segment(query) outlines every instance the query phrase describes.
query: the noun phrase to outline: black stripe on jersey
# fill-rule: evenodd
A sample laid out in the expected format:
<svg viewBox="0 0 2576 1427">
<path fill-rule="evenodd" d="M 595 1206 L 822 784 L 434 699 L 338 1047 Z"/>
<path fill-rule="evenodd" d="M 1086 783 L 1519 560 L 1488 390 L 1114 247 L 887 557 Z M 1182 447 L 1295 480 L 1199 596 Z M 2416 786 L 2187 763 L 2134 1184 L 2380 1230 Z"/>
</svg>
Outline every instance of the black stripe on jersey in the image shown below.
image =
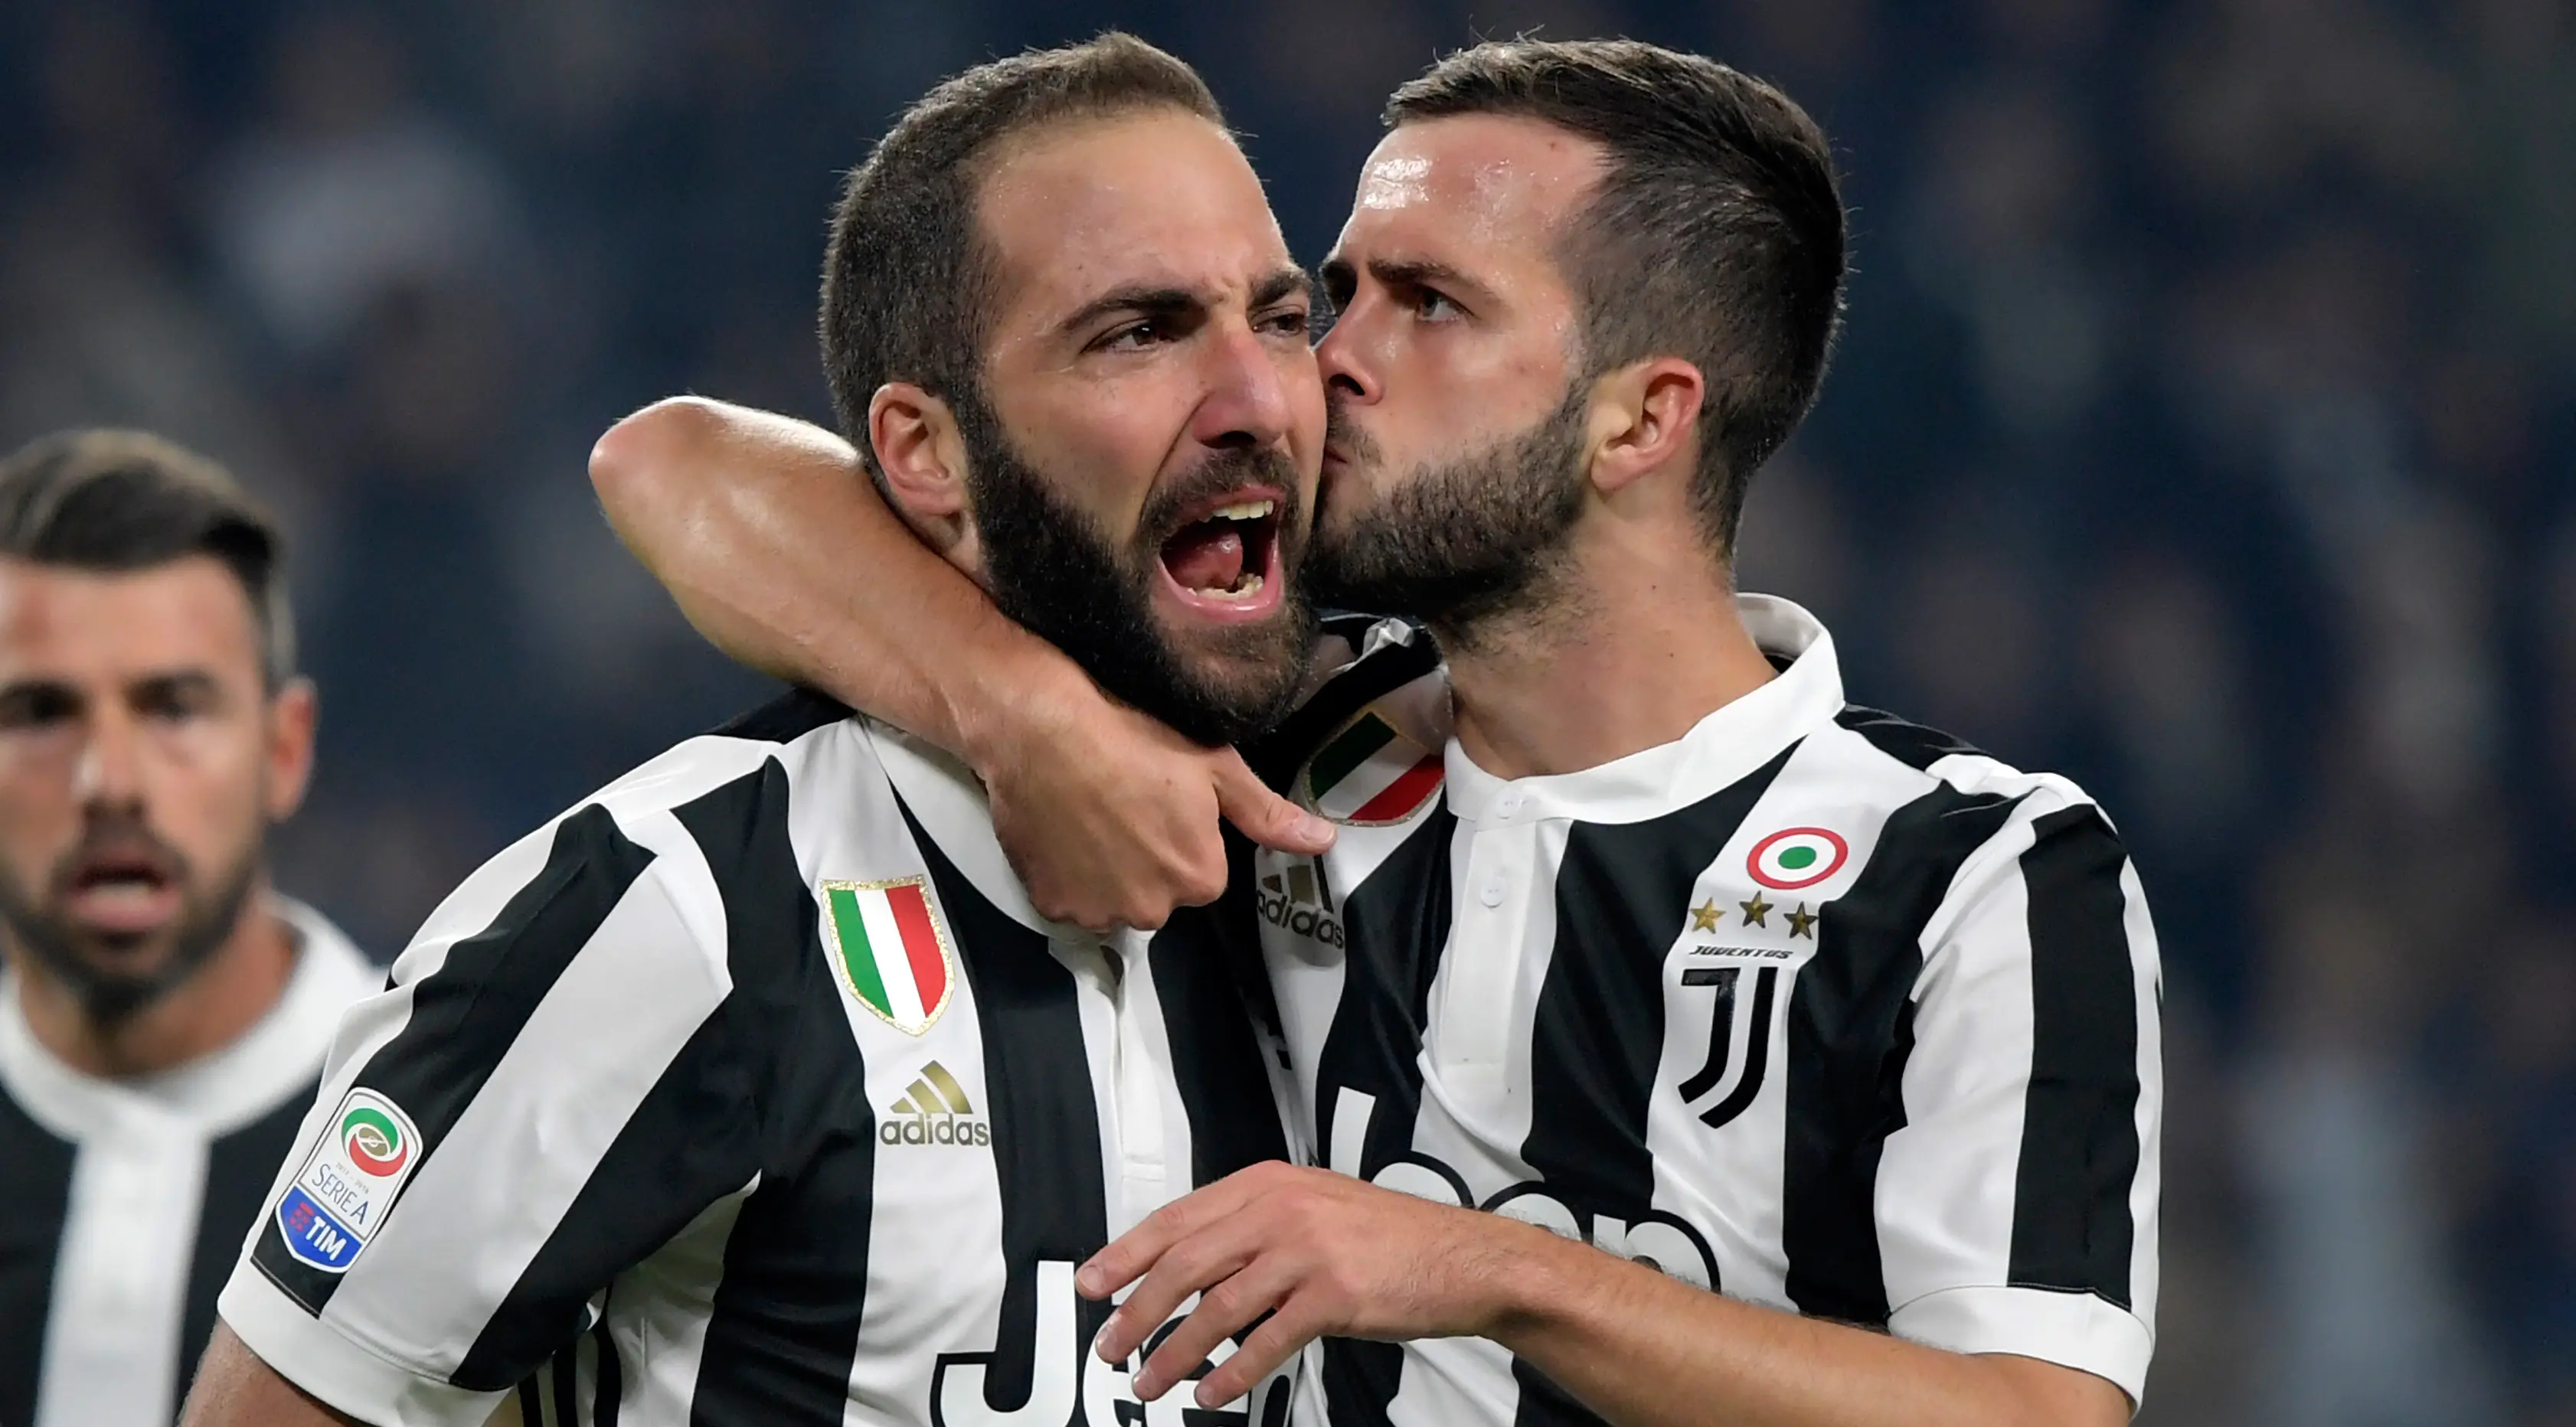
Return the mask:
<svg viewBox="0 0 2576 1427">
<path fill-rule="evenodd" d="M 711 1204 L 744 1185 L 763 1165 L 759 1134 L 760 1072 L 746 1048 L 767 1044 L 766 1030 L 746 1027 L 731 995 L 689 1038 L 619 1130 L 583 1187 L 460 1362 L 451 1381 L 470 1390 L 493 1391 L 523 1378 L 539 1362 L 577 1339 L 595 1293 L 681 1231 Z M 672 811 L 704 853 L 727 912 L 728 980 L 759 984 L 790 965 L 809 904 L 786 834 L 788 795 L 785 773 L 774 759 Z"/>
<path fill-rule="evenodd" d="M 1884 1140 L 1905 1124 L 1901 1084 L 1911 1044 L 1912 988 L 1923 966 L 1919 938 L 1965 860 L 2005 824 L 2019 799 L 1963 793 L 1945 784 L 1894 811 L 1881 830 L 1876 850 L 1847 893 L 1823 904 L 1816 952 L 1795 978 L 1787 1027 L 1783 1242 L 1787 1294 L 1804 1314 L 1871 1326 L 1884 1326 L 1889 1313 L 1873 1200 Z"/>
<path fill-rule="evenodd" d="M 817 729 L 850 717 L 852 709 L 813 689 L 797 686 L 767 703 L 739 715 L 710 732 L 711 736 L 785 744 Z"/>
<path fill-rule="evenodd" d="M 983 1360 L 987 1408 L 1004 1413 L 1024 1407 L 1032 1390 L 1036 1353 L 1038 1265 L 1043 1261 L 1083 1264 L 1107 1242 L 1108 1221 L 1098 1114 L 1074 975 L 1051 951 L 1046 937 L 1015 922 L 984 898 L 941 852 L 906 808 L 905 813 L 953 930 L 973 999 L 983 1046 L 992 1159 L 998 1183 L 1006 1276 L 993 1354 L 942 1356 L 933 1387 L 933 1419 L 938 1422 L 950 1362 Z M 1051 1350 L 1072 1353 L 1079 1364 L 1112 1305 L 1076 1298 L 1076 1339 Z"/>
<path fill-rule="evenodd" d="M 2137 992 L 2125 923 L 2124 848 L 2096 807 L 2078 805 L 2034 820 L 2034 844 L 2020 859 L 2028 897 L 2033 1019 L 2033 1049 L 2016 1186 L 2008 1281 L 2017 1286 L 2093 1292 L 2126 1309 L 2131 1303 L 2130 1265 L 2135 1231 L 2128 1197 L 2140 1163 Z"/>
<path fill-rule="evenodd" d="M 42 1128 L 8 1095 L 0 1092 L 0 1424 L 33 1423 L 51 1291 L 79 1148 Z"/>
<path fill-rule="evenodd" d="M 622 1367 L 616 1343 L 603 1307 L 602 1317 L 592 1330 L 595 1354 L 591 1427 L 616 1427 L 622 1396 Z"/>
<path fill-rule="evenodd" d="M 1549 967 L 1532 1016 L 1530 1125 L 1520 1155 L 1555 1197 L 1574 1211 L 1587 1231 L 1598 1214 L 1635 1223 L 1653 1210 L 1654 1168 L 1647 1142 L 1648 1107 L 1665 1040 L 1665 953 L 1685 920 L 1691 892 L 1795 750 L 1795 744 L 1755 772 L 1689 807 L 1650 821 L 1624 824 L 1574 823 L 1556 879 L 1557 933 Z M 1520 1388 L 1515 1421 L 1524 1427 L 1601 1421 L 1544 1373 L 1515 1358 L 1512 1370 Z"/>
<path fill-rule="evenodd" d="M 701 1350 L 692 1422 L 819 1427 L 843 1421 L 868 1281 L 870 1225 L 852 1206 L 872 1206 L 877 1142 L 862 1060 L 821 941 L 816 911 L 789 836 L 790 781 L 774 759 L 752 776 L 710 793 L 675 812 L 704 854 L 725 903 L 732 991 L 717 1017 L 731 1027 L 740 1053 L 720 1063 L 747 1077 L 759 1110 L 746 1121 L 762 1178 L 734 1221 Z M 699 1178 L 690 1215 L 748 1180 L 750 1165 L 719 1156 L 687 1168 Z M 678 1090 L 699 1103 L 671 1103 L 665 1134 L 686 1118 L 693 1133 L 719 1134 L 694 1118 L 737 1092 L 720 1082 Z M 614 1345 L 603 1337 L 600 1382 L 613 1381 Z M 679 1078 L 677 1064 L 656 1097 Z"/>
<path fill-rule="evenodd" d="M 1246 965 L 1258 976 L 1259 958 L 1251 912 L 1244 900 L 1231 892 L 1214 906 L 1178 908 L 1166 928 L 1153 939 L 1149 961 L 1165 1025 L 1179 1094 L 1190 1126 L 1192 1184 L 1203 1186 L 1258 1161 L 1287 1159 L 1288 1148 L 1258 1041 L 1253 1034 L 1244 986 Z"/>
<path fill-rule="evenodd" d="M 196 1239 L 186 1288 L 173 1402 L 184 1403 L 198 1362 L 210 1337 L 220 1292 L 240 1258 L 242 1247 L 283 1162 L 294 1149 L 301 1124 L 315 1097 L 316 1085 L 308 1084 L 262 1117 L 210 1143 Z"/>
<path fill-rule="evenodd" d="M 1630 1221 L 1652 1207 L 1655 1174 L 1646 1138 L 1648 1104 L 1665 1042 L 1665 955 L 1685 921 L 1692 890 L 1795 751 L 1794 744 L 1763 767 L 1699 802 L 1657 819 L 1627 824 L 1574 823 L 1556 877 L 1557 926 L 1554 950 L 1534 1009 L 1530 1057 L 1530 1129 L 1521 1157 L 1580 1218 L 1606 1212 Z"/>
<path fill-rule="evenodd" d="M 1370 954 L 1344 956 L 1345 983 L 1317 1063 L 1316 1153 L 1329 1155 L 1340 1087 L 1351 1087 L 1377 1099 L 1357 1169 L 1364 1179 L 1410 1153 L 1421 1093 L 1419 1055 L 1429 993 L 1451 925 L 1451 848 L 1457 818 L 1442 804 L 1341 904 L 1348 948 L 1367 947 Z M 1336 1424 L 1381 1424 L 1400 1385 L 1404 1353 L 1400 1344 L 1339 1338 L 1325 1340 L 1323 1378 Z"/>
<path fill-rule="evenodd" d="M 1369 955 L 1346 955 L 1344 987 L 1318 1060 L 1317 1148 L 1320 1154 L 1332 1146 L 1339 1088 L 1347 1087 L 1372 1096 L 1376 1104 L 1357 1169 L 1366 1179 L 1410 1152 L 1421 1092 L 1419 1056 L 1429 994 L 1452 923 L 1450 861 L 1456 818 L 1445 805 L 1437 809 L 1342 903 L 1347 946 L 1369 948 Z"/>
<path fill-rule="evenodd" d="M 579 1427 L 578 1389 L 579 1385 L 578 1358 L 578 1338 L 553 1360 L 550 1372 L 555 1422 L 561 1427 Z"/>
<path fill-rule="evenodd" d="M 1442 657 L 1427 632 L 1417 628 L 1410 644 L 1389 645 L 1333 677 L 1288 716 L 1272 732 L 1242 745 L 1241 751 L 1252 770 L 1275 789 L 1285 789 L 1308 757 L 1365 706 L 1438 668 Z"/>
<path fill-rule="evenodd" d="M 605 808 L 591 804 L 559 822 L 546 865 L 507 904 L 489 928 L 453 944 L 439 968 L 415 984 L 411 1015 L 399 1032 L 371 1056 L 354 1083 L 378 1091 L 408 1112 L 421 1132 L 421 1165 L 433 1156 L 557 980 L 653 859 L 653 853 L 628 839 Z M 306 1265 L 288 1252 L 272 1215 L 261 1228 L 252 1259 L 284 1293 L 318 1316 L 336 1291 L 342 1277 Z"/>
<path fill-rule="evenodd" d="M 1892 714 L 1859 705 L 1847 705 L 1836 717 L 1837 724 L 1864 737 L 1881 752 L 1919 771 L 1924 771 L 1941 758 L 1957 755 L 1981 756 L 1981 751 L 1949 734 L 1904 720 Z"/>
</svg>

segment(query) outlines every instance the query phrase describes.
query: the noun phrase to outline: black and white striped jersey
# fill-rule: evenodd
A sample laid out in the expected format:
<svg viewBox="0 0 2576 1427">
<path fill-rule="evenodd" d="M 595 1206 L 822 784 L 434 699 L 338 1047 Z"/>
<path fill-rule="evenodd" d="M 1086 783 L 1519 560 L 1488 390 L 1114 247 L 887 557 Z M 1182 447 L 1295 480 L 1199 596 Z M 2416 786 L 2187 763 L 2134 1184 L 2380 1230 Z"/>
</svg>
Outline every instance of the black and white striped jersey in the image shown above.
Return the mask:
<svg viewBox="0 0 2576 1427">
<path fill-rule="evenodd" d="M 284 897 L 270 903 L 299 943 L 297 963 L 277 1004 L 229 1047 L 160 1075 L 130 1080 L 99 1079 L 68 1066 L 37 1042 L 25 1018 L 15 973 L 0 974 L 0 1423 L 12 1427 L 165 1427 L 175 1418 L 216 1316 L 216 1297 L 311 1100 L 329 1043 L 345 1008 L 382 985 L 383 974 L 319 913 Z"/>
<path fill-rule="evenodd" d="M 498 855 L 436 910 L 395 967 L 390 987 L 349 1013 L 308 1116 L 220 1302 L 223 1319 L 269 1364 L 316 1397 L 373 1424 L 478 1424 L 514 1389 L 531 1427 L 920 1424 L 930 1427 L 1115 1427 L 1137 1419 L 1127 1373 L 1087 1351 L 1107 1308 L 1076 1299 L 1073 1270 L 1117 1232 L 1200 1183 L 1285 1151 L 1280 1104 L 1249 1029 L 1242 962 L 1193 953 L 1209 914 L 1105 942 L 1041 921 L 1002 858 L 979 787 L 957 765 L 821 699 L 798 694 L 720 733 L 680 744 Z M 1278 1374 L 1213 1422 L 1276 1426 L 1288 1415 L 1294 1375 Z"/>
<path fill-rule="evenodd" d="M 1266 774 L 1343 824 L 1336 847 L 1319 860 L 1260 853 L 1251 887 L 1307 1133 L 1329 1167 L 1429 1197 L 1520 1217 L 1742 1299 L 1871 1327 L 1955 1351 L 2017 1353 L 2090 1371 L 2139 1396 L 2151 1353 L 2157 1267 L 2160 980 L 2156 944 L 2134 870 L 2104 814 L 2064 778 L 2022 773 L 1933 732 L 1845 703 L 1830 637 L 1795 605 L 1748 595 L 1741 609 L 1780 677 L 1708 716 L 1682 739 L 1580 773 L 1502 781 L 1475 767 L 1447 737 L 1448 693 L 1430 642 L 1396 622 L 1340 624 L 1346 664 L 1254 759 Z M 1591 1421 L 1562 1391 L 1488 1341 L 1450 1338 L 1403 1345 L 1331 1342 L 1323 1370 L 1334 1422 L 1418 1427 Z"/>
</svg>

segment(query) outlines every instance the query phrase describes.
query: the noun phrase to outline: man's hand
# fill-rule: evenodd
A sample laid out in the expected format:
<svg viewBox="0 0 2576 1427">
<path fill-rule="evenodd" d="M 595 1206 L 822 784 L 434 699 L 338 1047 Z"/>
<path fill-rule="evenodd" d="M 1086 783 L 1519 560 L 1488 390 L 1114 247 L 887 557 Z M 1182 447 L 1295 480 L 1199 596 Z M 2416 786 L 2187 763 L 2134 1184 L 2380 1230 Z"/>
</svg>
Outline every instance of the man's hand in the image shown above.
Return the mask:
<svg viewBox="0 0 2576 1427">
<path fill-rule="evenodd" d="M 1257 844 L 1293 854 L 1321 853 L 1333 843 L 1334 827 L 1264 786 L 1232 748 L 1209 749 L 1191 742 L 1144 714 L 1111 701 L 1077 673 L 1060 690 L 980 700 L 990 712 L 965 722 L 966 757 L 988 790 L 997 837 L 1040 914 L 1099 932 L 1114 926 L 1160 928 L 1177 906 L 1210 903 L 1224 890 L 1229 872 L 1219 819 L 1231 822 Z"/>
<path fill-rule="evenodd" d="M 1096 1350 L 1105 1361 L 1122 1362 L 1193 1293 L 1204 1294 L 1196 1310 L 1153 1352 L 1133 1381 L 1138 1398 L 1151 1402 L 1208 1357 L 1220 1341 L 1261 1319 L 1236 1352 L 1201 1381 L 1195 1401 L 1210 1408 L 1243 1396 L 1306 1343 L 1323 1335 L 1394 1340 L 1490 1334 L 1501 1303 L 1493 1290 L 1516 1252 L 1548 1241 L 1546 1231 L 1498 1216 L 1437 1204 L 1327 1171 L 1272 1162 L 1250 1167 L 1161 1208 L 1092 1258 L 1076 1275 L 1077 1290 L 1098 1300 L 1143 1277 L 1098 1336 Z"/>
<path fill-rule="evenodd" d="M 1098 1300 L 1136 1283 L 1095 1343 L 1104 1361 L 1124 1361 L 1195 1292 L 1200 1304 L 1149 1357 L 1132 1382 L 1139 1399 L 1155 1400 L 1207 1358 L 1220 1341 L 1253 1324 L 1237 1351 L 1200 1381 L 1195 1401 L 1207 1409 L 1241 1397 L 1307 1342 L 1321 1335 L 1400 1340 L 1474 1335 L 1494 1340 L 1618 1427 L 1697 1427 L 1716 1420 L 1748 1427 L 2123 1427 L 2131 1408 L 2118 1386 L 2082 1371 L 2026 1357 L 1958 1355 L 1877 1333 L 1724 1298 L 1653 1269 L 1499 1215 L 1440 1205 L 1320 1170 L 1271 1163 L 1250 1168 L 1167 1205 L 1101 1251 L 1076 1274 L 1077 1290 Z"/>
</svg>

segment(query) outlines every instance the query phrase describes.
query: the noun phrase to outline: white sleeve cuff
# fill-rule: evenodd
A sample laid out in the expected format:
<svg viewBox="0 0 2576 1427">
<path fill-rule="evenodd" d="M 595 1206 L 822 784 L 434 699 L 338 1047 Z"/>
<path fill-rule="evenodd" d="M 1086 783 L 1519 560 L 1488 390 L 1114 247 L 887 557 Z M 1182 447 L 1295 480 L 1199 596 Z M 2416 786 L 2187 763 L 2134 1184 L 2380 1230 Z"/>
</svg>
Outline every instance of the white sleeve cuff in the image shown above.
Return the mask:
<svg viewBox="0 0 2576 1427">
<path fill-rule="evenodd" d="M 246 1256 L 238 1262 L 217 1303 L 220 1318 L 264 1363 L 303 1391 L 342 1412 L 377 1427 L 483 1427 L 507 1393 L 469 1391 L 395 1363 L 358 1344 L 290 1298 Z"/>
<path fill-rule="evenodd" d="M 1974 1286 L 1939 1290 L 1912 1300 L 1891 1314 L 1890 1332 L 1907 1340 L 1961 1354 L 2013 1354 L 2055 1363 L 2106 1378 L 2126 1393 L 2134 1409 L 2142 1400 L 2144 1383 L 2153 1350 L 2153 1330 L 2134 1314 L 2090 1293 L 2022 1287 Z"/>
</svg>

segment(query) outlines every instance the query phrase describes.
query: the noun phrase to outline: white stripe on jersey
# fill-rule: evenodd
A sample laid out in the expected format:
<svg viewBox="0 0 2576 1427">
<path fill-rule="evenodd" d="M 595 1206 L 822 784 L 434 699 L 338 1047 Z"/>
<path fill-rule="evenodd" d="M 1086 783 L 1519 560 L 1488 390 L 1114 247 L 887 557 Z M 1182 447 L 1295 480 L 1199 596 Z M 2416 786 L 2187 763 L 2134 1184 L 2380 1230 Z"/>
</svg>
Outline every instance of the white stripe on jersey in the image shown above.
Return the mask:
<svg viewBox="0 0 2576 1427">
<path fill-rule="evenodd" d="M 43 1352 L 44 1371 L 35 1420 L 37 1427 L 89 1427 L 93 1424 L 160 1422 L 175 1417 L 169 1364 L 179 1353 L 182 1307 L 206 1167 L 207 1143 L 170 1116 L 123 1104 L 95 1126 L 76 1163 Z"/>
<path fill-rule="evenodd" d="M 2014 868 L 2033 842 L 2033 826 L 2016 819 L 1962 868 L 1953 889 L 1972 893 L 1962 916 L 1939 934 L 1958 948 L 1953 956 L 1927 961 L 1916 996 L 1940 995 L 1965 1008 L 1957 1035 L 1918 1046 L 1904 1064 L 1904 1103 L 1938 1108 L 1938 1115 L 1912 1120 L 1887 1138 L 1882 1152 L 1875 1207 L 1882 1226 L 1903 1226 L 1903 1233 L 1882 1233 L 1881 1253 L 1895 1331 L 1955 1351 L 1974 1351 L 1981 1345 L 1924 1334 L 1912 1321 L 1916 1303 L 1960 1284 L 2007 1283 L 2006 1252 L 2011 1242 L 2029 1052 L 2033 1040 L 2028 897 Z M 1938 944 L 1929 926 L 1923 937 L 1927 956 Z"/>
</svg>

